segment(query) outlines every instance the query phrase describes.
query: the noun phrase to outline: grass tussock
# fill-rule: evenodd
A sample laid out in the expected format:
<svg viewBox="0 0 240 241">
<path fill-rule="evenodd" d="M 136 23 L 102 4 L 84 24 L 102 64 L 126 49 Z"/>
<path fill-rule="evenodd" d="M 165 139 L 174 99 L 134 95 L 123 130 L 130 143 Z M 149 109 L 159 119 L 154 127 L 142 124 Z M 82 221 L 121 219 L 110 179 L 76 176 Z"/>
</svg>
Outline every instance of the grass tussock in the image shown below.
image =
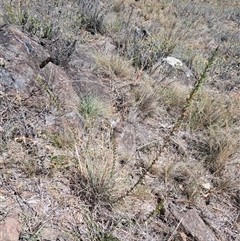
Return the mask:
<svg viewBox="0 0 240 241">
<path fill-rule="evenodd" d="M 157 91 L 158 91 L 160 104 L 163 103 L 169 107 L 171 109 L 179 110 L 186 102 L 186 95 L 187 97 L 190 92 L 190 90 L 188 87 L 174 83 L 168 85 L 168 84 L 164 86 L 160 86 Z"/>
<path fill-rule="evenodd" d="M 227 95 L 222 95 L 216 92 L 205 89 L 201 89 L 198 94 L 191 107 L 190 106 L 189 123 L 189 127 L 196 129 L 203 129 L 209 127 L 215 126 L 220 127 L 235 125 L 236 118 L 238 118 L 238 112 L 240 107 L 239 103 L 229 96 Z"/>
<path fill-rule="evenodd" d="M 79 111 L 80 113 L 84 118 L 86 127 L 91 127 L 97 119 L 98 118 L 102 116 L 110 115 L 111 114 L 111 110 L 110 105 L 108 105 L 102 101 L 98 98 L 93 96 L 85 96 L 87 97 L 82 97 L 80 101 Z"/>
<path fill-rule="evenodd" d="M 237 153 L 237 151 L 239 147 L 239 130 L 219 127 L 218 129 L 212 128 L 209 129 L 208 132 L 202 140 L 198 143 L 199 145 L 199 150 L 201 154 L 203 157 L 204 163 L 206 167 L 209 171 L 215 175 L 221 175 L 225 169 L 225 168 L 228 163 L 230 157 Z"/>
<path fill-rule="evenodd" d="M 133 98 L 133 105 L 136 112 L 138 112 L 140 117 L 144 119 L 146 117 L 150 117 L 157 114 L 158 112 L 158 98 L 157 94 L 155 90 L 152 86 L 151 83 L 146 80 L 146 81 L 138 83 L 134 86 L 132 88 Z"/>
<path fill-rule="evenodd" d="M 122 78 L 131 77 L 134 71 L 129 60 L 127 60 L 124 58 L 120 56 L 110 55 L 98 55 L 96 58 L 98 65 L 101 71 L 107 75 L 113 78 L 117 77 L 118 78 Z"/>
<path fill-rule="evenodd" d="M 109 203 L 113 199 L 116 194 L 117 186 L 116 187 L 117 179 L 119 178 L 118 174 L 117 165 L 118 157 L 115 150 L 115 145 L 109 133 L 107 136 L 102 135 L 102 140 L 97 140 L 90 134 L 87 140 L 79 145 L 75 145 L 75 153 L 77 169 L 77 175 L 72 179 L 74 192 L 76 192 L 78 196 L 80 196 L 90 204 L 94 206 L 96 205 Z"/>
</svg>

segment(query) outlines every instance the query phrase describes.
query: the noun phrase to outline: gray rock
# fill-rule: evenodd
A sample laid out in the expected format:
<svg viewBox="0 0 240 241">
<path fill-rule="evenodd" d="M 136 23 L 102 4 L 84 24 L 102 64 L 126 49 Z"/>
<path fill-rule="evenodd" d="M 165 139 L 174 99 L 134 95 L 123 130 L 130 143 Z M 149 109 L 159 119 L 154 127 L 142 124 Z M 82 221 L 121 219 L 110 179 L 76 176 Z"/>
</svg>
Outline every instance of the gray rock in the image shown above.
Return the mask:
<svg viewBox="0 0 240 241">
<path fill-rule="evenodd" d="M 193 75 L 190 69 L 180 60 L 174 57 L 171 57 L 169 56 L 165 58 L 164 57 L 163 61 L 167 62 L 169 65 L 176 69 L 180 70 L 184 72 L 188 78 L 192 76 Z"/>
<path fill-rule="evenodd" d="M 78 108 L 79 100 L 78 96 L 74 90 L 72 84 L 72 80 L 63 69 L 49 61 L 50 55 L 46 49 L 23 33 L 17 28 L 11 25 L 5 25 L 0 27 L 0 57 L 6 61 L 5 66 L 0 66 L 0 90 L 3 96 L 5 95 L 9 98 L 2 98 L 0 109 L 4 114 L 3 118 L 6 120 L 13 120 L 12 123 L 6 121 L 0 124 L 3 130 L 7 130 L 8 137 L 13 137 L 17 135 L 29 136 L 33 135 L 39 130 L 47 130 L 50 122 L 45 120 L 45 116 L 54 116 L 51 120 L 51 131 L 64 124 L 67 120 L 79 128 L 82 128 L 81 118 L 78 118 Z M 4 106 L 8 106 L 7 111 L 3 111 Z M 46 66 L 41 64 L 46 61 Z M 75 112 L 75 115 L 69 114 Z"/>
<path fill-rule="evenodd" d="M 131 154 L 135 152 L 136 148 L 136 137 L 135 130 L 133 125 L 127 122 L 123 121 L 124 122 L 120 121 L 115 125 L 114 130 L 114 135 L 117 148 L 117 151 L 122 154 L 126 153 Z"/>
<path fill-rule="evenodd" d="M 5 241 L 18 241 L 19 239 L 20 234 L 21 230 L 21 225 L 19 221 L 18 221 L 16 217 L 9 216 L 5 218 L 3 222 L 1 222 L 0 227 L 0 240 Z"/>
<path fill-rule="evenodd" d="M 197 241 L 218 241 L 218 239 L 215 235 L 213 231 L 209 228 L 198 214 L 194 209 L 188 209 L 185 211 L 178 211 L 176 206 L 171 205 L 171 211 L 173 215 L 179 222 L 186 232 L 187 233 L 191 234 L 192 237 Z"/>
</svg>

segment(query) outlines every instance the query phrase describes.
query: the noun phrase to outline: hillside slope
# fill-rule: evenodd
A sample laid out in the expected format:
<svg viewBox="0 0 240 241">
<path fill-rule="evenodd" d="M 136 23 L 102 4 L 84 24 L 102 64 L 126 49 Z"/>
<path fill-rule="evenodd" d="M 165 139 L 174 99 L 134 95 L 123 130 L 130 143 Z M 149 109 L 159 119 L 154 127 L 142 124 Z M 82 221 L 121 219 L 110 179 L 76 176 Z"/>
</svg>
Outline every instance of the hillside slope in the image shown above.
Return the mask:
<svg viewBox="0 0 240 241">
<path fill-rule="evenodd" d="M 183 241 L 190 240 L 237 241 L 240 237 L 240 155 L 239 151 L 240 137 L 240 121 L 239 40 L 240 8 L 237 1 L 177 1 L 137 1 L 123 0 L 101 1 L 95 0 L 87 1 L 15 1 L 1 0 L 0 55 L 0 241 L 95 240 L 107 241 L 120 240 L 169 240 Z"/>
</svg>

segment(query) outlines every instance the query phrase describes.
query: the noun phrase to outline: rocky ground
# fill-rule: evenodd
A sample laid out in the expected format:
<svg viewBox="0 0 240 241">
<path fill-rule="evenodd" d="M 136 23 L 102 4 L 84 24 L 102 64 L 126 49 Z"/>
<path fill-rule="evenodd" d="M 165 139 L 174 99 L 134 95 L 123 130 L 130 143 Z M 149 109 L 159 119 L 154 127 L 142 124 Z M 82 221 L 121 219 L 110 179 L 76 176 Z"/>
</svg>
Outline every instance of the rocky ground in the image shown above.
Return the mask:
<svg viewBox="0 0 240 241">
<path fill-rule="evenodd" d="M 204 85 L 190 106 L 184 109 L 185 102 L 195 83 L 200 79 L 200 75 L 186 76 L 185 72 L 172 67 L 163 61 L 157 62 L 151 69 L 135 68 L 126 57 L 119 57 L 113 36 L 89 34 L 89 29 L 82 30 L 76 40 L 64 46 L 61 52 L 52 42 L 31 34 L 16 25 L 4 23 L 4 18 L 0 30 L 0 219 L 0 241 L 35 240 L 47 241 L 80 240 L 169 240 L 184 241 L 188 240 L 207 241 L 240 240 L 239 139 L 239 74 L 237 66 L 232 65 L 231 76 L 227 72 L 224 83 L 219 76 L 220 68 L 213 67 L 213 71 L 207 70 Z M 209 48 L 214 51 L 215 43 Z"/>
</svg>

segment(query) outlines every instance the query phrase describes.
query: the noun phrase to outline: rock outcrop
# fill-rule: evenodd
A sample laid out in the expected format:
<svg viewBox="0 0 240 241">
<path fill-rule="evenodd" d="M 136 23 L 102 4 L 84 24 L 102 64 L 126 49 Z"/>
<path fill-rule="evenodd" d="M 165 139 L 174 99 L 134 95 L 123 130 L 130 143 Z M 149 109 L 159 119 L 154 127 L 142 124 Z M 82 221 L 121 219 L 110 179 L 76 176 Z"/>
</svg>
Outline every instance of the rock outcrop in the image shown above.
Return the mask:
<svg viewBox="0 0 240 241">
<path fill-rule="evenodd" d="M 82 128 L 81 118 L 78 113 L 77 109 L 79 104 L 79 98 L 72 86 L 72 81 L 61 67 L 57 66 L 50 61 L 51 57 L 50 53 L 39 44 L 15 27 L 10 25 L 3 25 L 0 29 L 0 56 L 4 63 L 0 68 L 0 79 L 1 105 L 6 107 L 1 116 L 0 124 L 3 129 L 8 131 L 7 136 L 19 136 L 23 135 L 32 136 L 40 131 L 46 130 L 51 127 L 62 125 L 64 121 L 69 121 Z M 47 121 L 50 115 L 53 116 L 51 124 Z M 8 119 L 11 120 L 11 128 L 7 126 L 9 123 Z"/>
</svg>

